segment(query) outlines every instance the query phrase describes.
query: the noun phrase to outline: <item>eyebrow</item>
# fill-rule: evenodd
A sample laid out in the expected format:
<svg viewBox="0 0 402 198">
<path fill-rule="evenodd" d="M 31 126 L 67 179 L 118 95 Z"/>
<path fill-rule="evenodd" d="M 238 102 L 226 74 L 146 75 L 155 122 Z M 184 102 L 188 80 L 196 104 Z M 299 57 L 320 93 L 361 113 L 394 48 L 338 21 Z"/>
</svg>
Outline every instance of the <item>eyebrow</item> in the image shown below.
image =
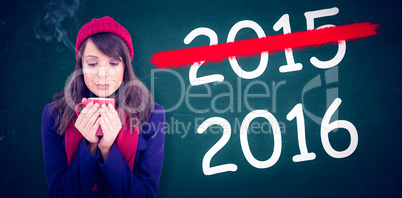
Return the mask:
<svg viewBox="0 0 402 198">
<path fill-rule="evenodd" d="M 90 57 L 95 58 L 99 58 L 99 57 L 92 55 L 88 55 L 84 57 L 86 58 Z"/>
<path fill-rule="evenodd" d="M 116 60 L 121 62 L 122 60 L 121 56 L 120 58 L 109 57 L 109 59 Z"/>
</svg>

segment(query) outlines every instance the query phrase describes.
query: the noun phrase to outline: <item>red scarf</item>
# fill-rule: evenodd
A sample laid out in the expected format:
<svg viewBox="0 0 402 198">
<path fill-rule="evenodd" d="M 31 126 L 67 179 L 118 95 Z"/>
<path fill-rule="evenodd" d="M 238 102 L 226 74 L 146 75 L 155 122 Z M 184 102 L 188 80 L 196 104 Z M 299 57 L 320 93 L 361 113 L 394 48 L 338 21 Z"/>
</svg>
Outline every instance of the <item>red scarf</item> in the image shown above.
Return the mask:
<svg viewBox="0 0 402 198">
<path fill-rule="evenodd" d="M 129 165 L 132 171 L 133 169 L 134 163 L 137 146 L 138 142 L 138 138 L 139 132 L 138 127 L 132 132 L 129 130 L 128 120 L 126 116 L 126 126 L 128 129 L 124 129 L 124 127 L 121 129 L 115 141 L 116 146 L 119 148 L 123 156 L 123 158 Z M 68 161 L 68 165 L 70 165 L 76 154 L 80 143 L 83 137 L 81 133 L 75 128 L 73 120 L 68 126 L 65 132 L 65 148 L 67 156 Z M 97 183 L 95 183 L 93 191 L 96 190 Z"/>
</svg>

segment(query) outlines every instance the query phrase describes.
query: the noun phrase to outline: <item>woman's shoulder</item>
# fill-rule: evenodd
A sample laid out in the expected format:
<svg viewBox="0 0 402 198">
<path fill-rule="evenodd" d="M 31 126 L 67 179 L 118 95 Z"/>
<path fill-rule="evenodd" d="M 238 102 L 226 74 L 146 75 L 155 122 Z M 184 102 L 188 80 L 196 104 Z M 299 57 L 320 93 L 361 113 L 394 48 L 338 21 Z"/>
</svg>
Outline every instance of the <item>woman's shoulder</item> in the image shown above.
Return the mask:
<svg viewBox="0 0 402 198">
<path fill-rule="evenodd" d="M 152 112 L 161 113 L 165 113 L 164 107 L 161 105 L 157 103 L 153 102 L 153 105 Z"/>
<path fill-rule="evenodd" d="M 58 110 L 55 107 L 54 101 L 50 103 L 46 104 L 43 111 L 42 118 L 42 125 L 44 124 L 48 124 L 53 126 L 54 124 L 54 122 L 58 114 Z"/>
<path fill-rule="evenodd" d="M 149 122 L 157 120 L 165 119 L 165 110 L 163 106 L 159 104 L 154 102 L 153 105 L 150 110 L 150 115 L 148 123 Z"/>
<path fill-rule="evenodd" d="M 52 117 L 53 116 L 58 114 L 58 111 L 55 107 L 55 103 L 53 102 L 49 103 L 47 103 L 44 108 L 43 113 L 44 115 Z"/>
<path fill-rule="evenodd" d="M 141 134 L 146 140 L 150 137 L 155 137 L 155 133 L 165 134 L 159 132 L 164 128 L 165 122 L 165 111 L 163 106 L 159 104 L 155 103 L 154 102 L 150 109 L 150 113 L 148 121 L 141 126 Z"/>
</svg>

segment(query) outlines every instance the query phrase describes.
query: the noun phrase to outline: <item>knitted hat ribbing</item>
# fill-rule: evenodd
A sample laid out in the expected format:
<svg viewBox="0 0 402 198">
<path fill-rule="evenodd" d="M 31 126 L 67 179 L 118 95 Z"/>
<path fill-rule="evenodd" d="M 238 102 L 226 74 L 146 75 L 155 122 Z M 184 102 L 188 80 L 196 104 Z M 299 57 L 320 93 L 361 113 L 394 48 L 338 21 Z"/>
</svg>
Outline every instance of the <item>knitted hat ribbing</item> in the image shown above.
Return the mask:
<svg viewBox="0 0 402 198">
<path fill-rule="evenodd" d="M 131 59 L 133 59 L 133 47 L 131 37 L 127 30 L 113 19 L 109 16 L 105 16 L 105 17 L 97 19 L 95 18 L 90 21 L 83 26 L 82 27 L 78 33 L 77 38 L 75 50 L 75 56 L 77 56 L 78 51 L 83 41 L 89 37 L 95 34 L 105 32 L 112 33 L 122 38 L 125 43 L 127 44 L 130 54 Z"/>
</svg>

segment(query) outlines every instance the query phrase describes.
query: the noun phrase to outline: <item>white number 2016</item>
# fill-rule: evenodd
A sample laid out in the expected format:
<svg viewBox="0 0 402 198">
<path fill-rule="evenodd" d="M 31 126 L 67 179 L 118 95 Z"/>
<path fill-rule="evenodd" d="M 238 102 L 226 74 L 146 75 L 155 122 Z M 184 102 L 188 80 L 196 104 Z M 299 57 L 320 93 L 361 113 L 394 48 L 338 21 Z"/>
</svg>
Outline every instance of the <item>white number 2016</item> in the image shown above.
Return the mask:
<svg viewBox="0 0 402 198">
<path fill-rule="evenodd" d="M 243 120 L 240 129 L 240 142 L 243 154 L 249 163 L 256 168 L 268 168 L 274 165 L 278 160 L 281 154 L 282 146 L 282 138 L 280 128 L 277 120 L 271 113 L 265 110 L 254 110 L 247 115 Z M 334 158 L 344 158 L 352 154 L 357 147 L 358 141 L 358 136 L 356 128 L 351 122 L 343 120 L 337 120 L 330 123 L 330 119 L 341 104 L 341 98 L 336 98 L 327 110 L 322 120 L 321 127 L 321 139 L 323 147 L 327 154 Z M 268 120 L 273 130 L 274 146 L 273 152 L 269 159 L 262 161 L 256 159 L 251 152 L 248 139 L 248 129 L 251 121 L 259 117 L 264 118 Z M 212 117 L 203 122 L 198 128 L 197 131 L 200 135 L 209 127 L 212 125 L 219 125 L 223 127 L 223 134 L 219 141 L 205 154 L 202 163 L 203 171 L 205 175 L 211 175 L 230 171 L 235 172 L 238 167 L 234 163 L 220 165 L 212 167 L 210 165 L 211 160 L 214 155 L 228 143 L 231 135 L 231 129 L 230 124 L 226 119 L 219 117 Z M 308 152 L 305 135 L 305 126 L 302 103 L 299 103 L 289 112 L 286 118 L 290 121 L 296 118 L 297 124 L 298 141 L 300 154 L 293 156 L 293 162 L 299 162 L 313 160 L 317 157 L 314 152 Z M 331 146 L 328 135 L 332 131 L 340 128 L 346 129 L 350 135 L 350 143 L 348 148 L 343 151 L 337 151 Z"/>
</svg>

